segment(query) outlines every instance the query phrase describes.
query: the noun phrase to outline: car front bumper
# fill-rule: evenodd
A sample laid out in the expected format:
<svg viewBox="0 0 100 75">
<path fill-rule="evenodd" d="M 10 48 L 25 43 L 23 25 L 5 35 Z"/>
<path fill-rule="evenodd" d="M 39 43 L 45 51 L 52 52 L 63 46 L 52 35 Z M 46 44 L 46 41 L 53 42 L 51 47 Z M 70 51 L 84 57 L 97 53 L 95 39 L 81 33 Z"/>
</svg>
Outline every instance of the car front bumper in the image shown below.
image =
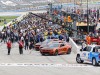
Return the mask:
<svg viewBox="0 0 100 75">
<path fill-rule="evenodd" d="M 55 53 L 52 51 L 40 51 L 42 55 L 43 54 L 53 55 Z"/>
<path fill-rule="evenodd" d="M 40 46 L 35 46 L 35 49 L 38 50 L 40 49 Z"/>
<path fill-rule="evenodd" d="M 100 65 L 100 61 L 98 61 L 99 66 Z"/>
</svg>

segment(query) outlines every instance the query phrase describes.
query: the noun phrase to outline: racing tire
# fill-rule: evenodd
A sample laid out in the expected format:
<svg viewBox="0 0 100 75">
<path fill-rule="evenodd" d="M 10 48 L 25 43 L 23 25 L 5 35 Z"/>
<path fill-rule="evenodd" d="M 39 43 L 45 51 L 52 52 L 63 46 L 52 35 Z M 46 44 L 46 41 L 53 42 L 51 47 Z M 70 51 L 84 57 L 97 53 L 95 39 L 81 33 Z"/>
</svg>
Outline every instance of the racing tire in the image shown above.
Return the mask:
<svg viewBox="0 0 100 75">
<path fill-rule="evenodd" d="M 92 65 L 94 66 L 98 66 L 98 64 L 95 58 L 93 58 L 92 61 Z"/>
<path fill-rule="evenodd" d="M 77 55 L 76 60 L 77 63 L 83 63 L 85 61 L 81 60 L 80 55 Z"/>
<path fill-rule="evenodd" d="M 45 54 L 41 53 L 43 57 Z"/>
<path fill-rule="evenodd" d="M 56 50 L 54 54 L 56 57 L 58 54 L 58 50 Z"/>
<path fill-rule="evenodd" d="M 67 54 L 70 54 L 71 53 L 71 49 L 69 48 L 67 52 Z"/>
<path fill-rule="evenodd" d="M 36 51 L 38 51 L 40 50 L 35 48 Z"/>
</svg>

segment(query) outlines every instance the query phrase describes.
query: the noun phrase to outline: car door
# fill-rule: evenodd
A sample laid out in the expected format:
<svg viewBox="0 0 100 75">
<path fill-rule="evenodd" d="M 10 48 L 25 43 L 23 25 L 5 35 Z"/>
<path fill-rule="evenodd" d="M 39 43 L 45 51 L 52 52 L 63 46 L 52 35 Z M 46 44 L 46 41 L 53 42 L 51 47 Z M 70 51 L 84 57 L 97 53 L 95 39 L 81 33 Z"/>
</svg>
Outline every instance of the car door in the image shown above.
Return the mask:
<svg viewBox="0 0 100 75">
<path fill-rule="evenodd" d="M 89 61 L 89 54 L 92 48 L 93 47 L 88 46 L 86 47 L 85 47 L 81 53 L 81 59 L 84 60 Z"/>
<path fill-rule="evenodd" d="M 64 46 L 66 45 L 62 44 L 61 43 L 60 47 L 59 51 L 60 49 L 59 53 L 61 53 L 59 54 L 64 53 Z"/>
<path fill-rule="evenodd" d="M 91 51 L 89 58 L 91 62 L 93 57 L 98 58 L 99 50 L 100 50 L 100 46 L 96 46 L 98 47 L 94 47 L 92 51 L 92 53 Z"/>
<path fill-rule="evenodd" d="M 96 52 L 96 48 L 95 46 L 92 50 L 92 52 L 90 52 L 89 57 L 90 61 L 92 61 L 92 57 L 94 57 Z"/>
</svg>

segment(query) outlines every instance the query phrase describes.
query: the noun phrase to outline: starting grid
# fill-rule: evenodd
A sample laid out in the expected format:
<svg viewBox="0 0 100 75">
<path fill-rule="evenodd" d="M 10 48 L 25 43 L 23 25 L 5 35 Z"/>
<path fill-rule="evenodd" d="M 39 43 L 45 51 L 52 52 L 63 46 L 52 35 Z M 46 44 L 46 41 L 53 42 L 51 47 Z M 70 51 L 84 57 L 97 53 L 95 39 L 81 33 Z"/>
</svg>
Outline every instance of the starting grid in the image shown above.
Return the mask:
<svg viewBox="0 0 100 75">
<path fill-rule="evenodd" d="M 1 63 L 0 66 L 1 67 L 5 66 L 3 67 L 10 67 L 8 66 L 13 67 L 18 67 L 16 66 L 20 67 L 22 66 L 23 67 L 94 67 L 92 65 L 80 64 L 42 64 L 28 63 Z"/>
</svg>

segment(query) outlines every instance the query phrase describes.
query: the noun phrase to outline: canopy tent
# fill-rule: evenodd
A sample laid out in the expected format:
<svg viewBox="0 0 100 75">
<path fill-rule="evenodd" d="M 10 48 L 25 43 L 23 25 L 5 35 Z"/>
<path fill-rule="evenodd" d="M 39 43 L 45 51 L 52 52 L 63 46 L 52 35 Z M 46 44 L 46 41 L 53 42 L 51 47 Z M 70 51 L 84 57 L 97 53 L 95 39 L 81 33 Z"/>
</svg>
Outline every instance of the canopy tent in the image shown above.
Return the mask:
<svg viewBox="0 0 100 75">
<path fill-rule="evenodd" d="M 87 23 L 82 22 L 78 22 L 77 21 L 76 26 L 87 26 Z"/>
</svg>

